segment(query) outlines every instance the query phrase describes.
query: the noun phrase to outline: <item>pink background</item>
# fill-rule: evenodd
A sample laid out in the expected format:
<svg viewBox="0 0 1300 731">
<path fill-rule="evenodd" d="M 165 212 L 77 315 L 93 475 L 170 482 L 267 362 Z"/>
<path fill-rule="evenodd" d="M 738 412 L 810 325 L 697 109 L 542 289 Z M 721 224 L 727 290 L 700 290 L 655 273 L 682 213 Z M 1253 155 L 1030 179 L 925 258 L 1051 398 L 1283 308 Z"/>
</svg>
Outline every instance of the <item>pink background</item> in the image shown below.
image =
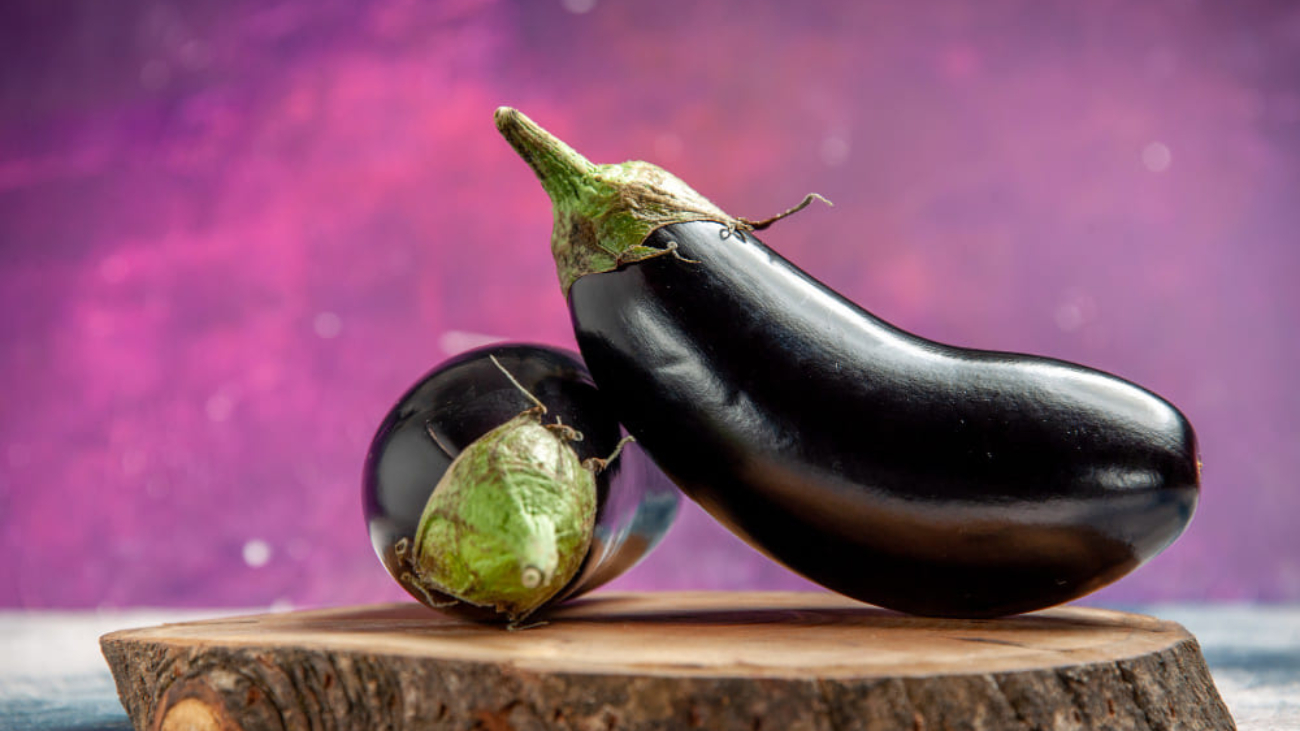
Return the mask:
<svg viewBox="0 0 1300 731">
<path fill-rule="evenodd" d="M 1188 534 L 1164 554 L 1093 601 L 1300 600 L 1300 389 L 1295 385 L 1300 358 L 1300 6 L 1289 2 L 825 2 L 274 0 L 176 3 L 20 0 L 0 7 L 0 607 L 300 605 L 394 600 L 404 596 L 375 560 L 360 517 L 359 472 L 369 438 L 393 399 L 438 360 L 493 338 L 573 344 L 549 253 L 549 201 L 491 124 L 496 105 L 513 104 L 600 162 L 645 158 L 668 167 L 733 214 L 764 218 L 815 190 L 836 201 L 779 224 L 765 240 L 848 297 L 906 329 L 955 344 L 1043 353 L 1103 368 L 1153 388 L 1178 404 L 1198 427 L 1206 467 L 1202 503 Z M 804 588 L 809 585 L 749 550 L 689 504 L 661 550 L 614 585 L 623 588 Z"/>
</svg>

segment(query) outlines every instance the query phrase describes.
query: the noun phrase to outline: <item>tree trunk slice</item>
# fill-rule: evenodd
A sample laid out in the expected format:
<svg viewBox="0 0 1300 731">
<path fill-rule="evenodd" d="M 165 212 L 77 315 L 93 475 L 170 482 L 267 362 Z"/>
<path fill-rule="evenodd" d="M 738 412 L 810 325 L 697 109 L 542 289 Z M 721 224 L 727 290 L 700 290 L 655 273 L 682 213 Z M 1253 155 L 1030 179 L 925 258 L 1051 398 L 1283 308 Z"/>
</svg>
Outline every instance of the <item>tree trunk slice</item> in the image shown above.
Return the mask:
<svg viewBox="0 0 1300 731">
<path fill-rule="evenodd" d="M 137 730 L 476 729 L 487 731 L 662 729 L 793 731 L 988 729 L 1234 729 L 1234 724 L 1210 677 L 1195 638 L 1176 623 L 1114 611 L 1067 607 L 997 620 L 953 620 L 903 616 L 826 593 L 688 593 L 600 594 L 559 607 L 543 626 L 516 631 L 445 617 L 414 603 L 328 609 L 178 624 L 108 634 L 100 641 L 127 710 Z"/>
</svg>

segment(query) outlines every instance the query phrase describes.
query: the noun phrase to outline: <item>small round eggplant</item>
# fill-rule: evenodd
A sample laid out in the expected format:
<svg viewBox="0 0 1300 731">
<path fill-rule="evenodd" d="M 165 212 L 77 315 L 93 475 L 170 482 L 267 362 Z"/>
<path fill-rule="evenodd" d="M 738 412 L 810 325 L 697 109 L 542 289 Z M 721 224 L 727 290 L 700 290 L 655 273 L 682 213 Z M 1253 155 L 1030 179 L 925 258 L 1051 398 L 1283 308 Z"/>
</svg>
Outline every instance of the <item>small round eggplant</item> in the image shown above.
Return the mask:
<svg viewBox="0 0 1300 731">
<path fill-rule="evenodd" d="M 934 616 L 989 617 L 1038 609 L 1079 597 L 1120 578 L 1177 539 L 1192 517 L 1200 485 L 1193 427 L 1173 405 L 1143 388 L 1106 373 L 1054 359 L 951 347 L 903 332 L 840 296 L 768 248 L 749 232 L 762 226 L 724 214 L 676 178 L 646 163 L 594 166 L 516 111 L 497 112 L 497 126 L 534 169 L 556 206 L 553 248 L 582 355 L 624 425 L 686 493 L 747 542 L 806 577 L 840 593 L 896 610 Z"/>
<path fill-rule="evenodd" d="M 659 542 L 676 516 L 677 490 L 633 442 L 600 469 L 590 469 L 619 450 L 621 428 L 576 354 L 550 347 L 524 344 L 500 344 L 477 349 L 449 359 L 422 378 L 390 409 L 373 438 L 363 473 L 363 507 L 373 546 L 386 569 L 413 597 L 432 607 L 449 609 L 470 618 L 520 621 L 538 609 L 592 590 L 636 564 Z M 490 518 L 502 526 L 459 535 L 436 517 L 454 514 L 454 520 Z M 582 526 L 584 530 L 536 531 L 539 523 Z M 475 572 L 494 578 L 475 586 L 467 580 L 466 567 L 471 564 Z M 556 484 L 572 486 L 538 503 L 538 492 Z M 522 499 L 534 501 L 526 515 L 512 509 Z M 582 516 L 594 507 L 594 518 Z"/>
</svg>

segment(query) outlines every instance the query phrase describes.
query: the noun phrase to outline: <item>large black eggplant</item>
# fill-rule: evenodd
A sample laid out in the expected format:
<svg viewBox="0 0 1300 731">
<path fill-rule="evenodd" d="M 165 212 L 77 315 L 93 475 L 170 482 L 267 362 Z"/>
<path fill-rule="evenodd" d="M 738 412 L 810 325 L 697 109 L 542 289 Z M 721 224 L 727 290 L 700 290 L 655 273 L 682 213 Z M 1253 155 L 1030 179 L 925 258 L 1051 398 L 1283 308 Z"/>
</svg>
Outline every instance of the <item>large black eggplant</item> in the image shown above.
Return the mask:
<svg viewBox="0 0 1300 731">
<path fill-rule="evenodd" d="M 889 608 L 924 615 L 986 617 L 1034 610 L 1082 596 L 1120 578 L 1173 542 L 1192 518 L 1200 485 L 1193 427 L 1173 405 L 1146 390 L 1112 375 L 1054 359 L 951 347 L 904 332 L 854 305 L 781 257 L 752 236 L 753 222 L 728 216 L 668 173 L 642 162 L 595 166 L 516 111 L 503 108 L 496 114 L 497 127 L 536 171 L 555 206 L 553 248 L 583 358 L 624 425 L 685 492 L 751 545 L 827 588 Z"/>
</svg>

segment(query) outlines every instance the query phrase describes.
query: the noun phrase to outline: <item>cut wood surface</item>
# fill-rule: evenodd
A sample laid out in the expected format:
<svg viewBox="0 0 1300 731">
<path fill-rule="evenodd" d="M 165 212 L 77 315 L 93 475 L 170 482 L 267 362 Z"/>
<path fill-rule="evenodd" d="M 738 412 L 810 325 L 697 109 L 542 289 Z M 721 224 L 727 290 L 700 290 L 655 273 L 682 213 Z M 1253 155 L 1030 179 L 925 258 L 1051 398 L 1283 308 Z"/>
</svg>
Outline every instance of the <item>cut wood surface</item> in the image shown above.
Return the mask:
<svg viewBox="0 0 1300 731">
<path fill-rule="evenodd" d="M 557 608 L 542 626 L 516 631 L 449 618 L 415 603 L 327 609 L 214 620 L 115 632 L 100 640 L 124 703 L 136 729 L 482 729 L 489 731 L 548 729 L 741 729 L 748 731 L 889 729 L 1232 729 L 1233 723 L 1213 684 L 1195 639 L 1177 624 L 1135 614 L 1069 606 L 998 620 L 929 619 L 893 613 L 829 594 L 691 592 L 597 595 Z"/>
</svg>

